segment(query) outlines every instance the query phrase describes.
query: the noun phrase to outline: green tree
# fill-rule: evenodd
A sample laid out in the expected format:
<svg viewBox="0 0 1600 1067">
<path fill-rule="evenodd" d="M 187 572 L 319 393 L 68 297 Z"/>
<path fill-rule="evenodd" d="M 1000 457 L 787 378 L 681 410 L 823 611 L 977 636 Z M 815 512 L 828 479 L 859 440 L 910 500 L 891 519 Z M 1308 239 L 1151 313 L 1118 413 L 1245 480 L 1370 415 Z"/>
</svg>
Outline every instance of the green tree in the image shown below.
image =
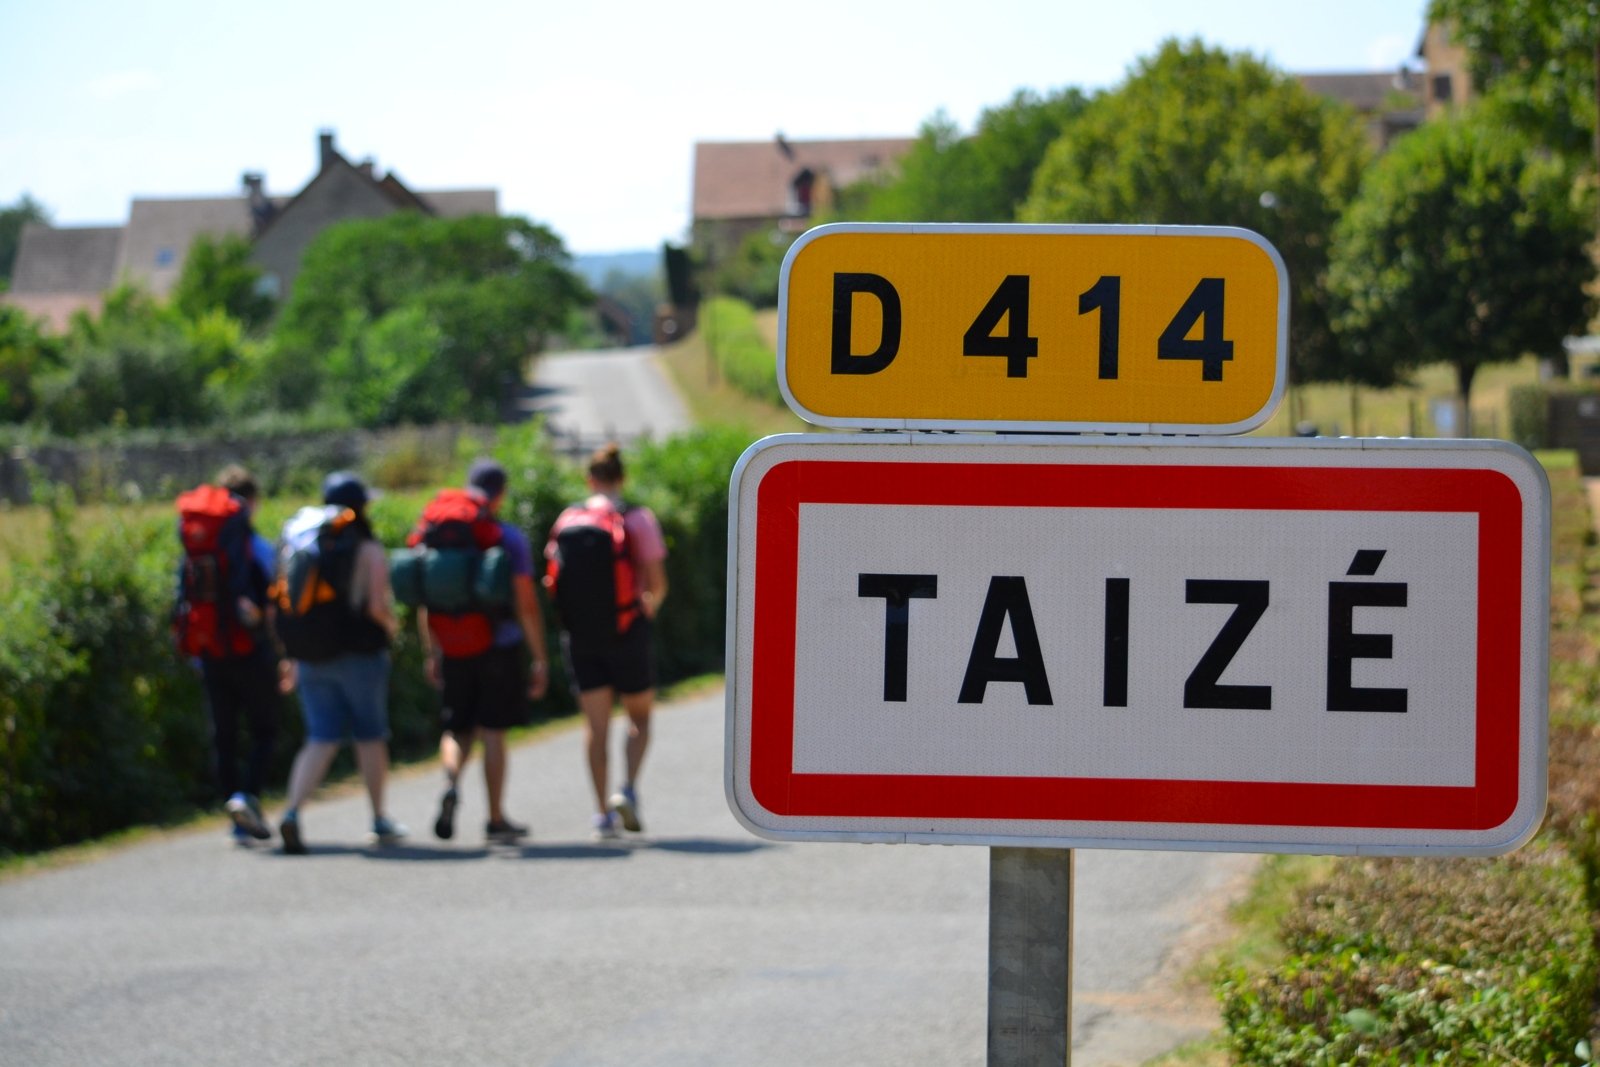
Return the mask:
<svg viewBox="0 0 1600 1067">
<path fill-rule="evenodd" d="M 16 203 L 0 209 L 0 291 L 5 288 L 11 277 L 23 226 L 30 222 L 48 223 L 50 214 L 43 205 L 25 192 Z"/>
<path fill-rule="evenodd" d="M 1089 103 L 1081 90 L 1070 88 L 1045 96 L 1019 89 L 1007 103 L 984 110 L 971 137 L 963 137 L 954 122 L 942 110 L 924 123 L 916 143 L 888 180 L 871 181 L 843 190 L 836 216 L 861 221 L 972 222 L 1006 222 L 1014 220 L 1028 194 L 1034 171 L 1050 145 Z"/>
<path fill-rule="evenodd" d="M 1594 271 L 1586 250 L 1593 237 L 1592 188 L 1574 181 L 1575 163 L 1568 157 L 1538 151 L 1529 137 L 1494 121 L 1488 113 L 1476 110 L 1436 120 L 1399 141 L 1369 172 L 1338 230 L 1329 279 L 1341 337 L 1359 360 L 1399 370 L 1444 361 L 1456 370 L 1458 392 L 1469 419 L 1471 386 L 1479 366 L 1556 350 L 1563 336 L 1582 326 L 1593 310 L 1584 289 Z"/>
<path fill-rule="evenodd" d="M 750 233 L 740 243 L 732 256 L 716 265 L 713 277 L 712 292 L 737 298 L 757 307 L 773 307 L 777 305 L 782 262 L 796 236 L 775 229 Z"/>
<path fill-rule="evenodd" d="M 197 320 L 209 312 L 222 311 L 252 331 L 268 322 L 274 309 L 273 299 L 258 288 L 262 272 L 250 262 L 251 245 L 244 237 L 233 235 L 216 238 L 202 234 L 192 243 L 172 295 L 172 303 L 188 318 Z"/>
<path fill-rule="evenodd" d="M 209 424 L 220 414 L 219 393 L 229 375 L 245 359 L 238 323 L 217 312 L 192 321 L 135 288 L 122 287 L 108 294 L 101 317 L 76 316 L 62 344 L 60 366 L 36 377 L 36 416 L 57 433 L 75 435 L 106 427 L 182 427 Z"/>
<path fill-rule="evenodd" d="M 36 388 L 38 376 L 60 364 L 60 346 L 58 340 L 40 328 L 40 324 L 16 307 L 0 304 L 0 423 L 13 423 L 25 421 L 32 415 L 36 405 Z"/>
<path fill-rule="evenodd" d="M 1507 118 L 1544 144 L 1573 154 L 1600 153 L 1596 145 L 1596 66 L 1600 53 L 1600 10 L 1588 0 L 1431 0 L 1428 10 L 1429 21 L 1448 23 L 1453 37 L 1467 49 L 1474 87 L 1491 97 Z"/>
<path fill-rule="evenodd" d="M 632 324 L 630 343 L 645 344 L 651 341 L 654 313 L 666 298 L 665 283 L 660 273 L 631 273 L 616 269 L 607 272 L 597 289 L 599 293 L 613 300 L 629 314 Z"/>
<path fill-rule="evenodd" d="M 524 219 L 484 216 L 442 220 L 404 211 L 382 219 L 341 223 L 323 232 L 309 247 L 275 331 L 272 354 L 263 362 L 258 388 L 272 406 L 301 410 L 318 403 L 342 408 L 349 392 L 368 388 L 361 379 L 381 352 L 384 374 L 416 391 L 383 414 L 372 415 L 378 422 L 495 418 L 509 388 L 521 378 L 527 358 L 564 325 L 569 309 L 587 304 L 591 297 L 554 232 Z M 424 341 L 401 343 L 395 321 L 430 328 Z M 415 362 L 417 366 L 395 367 L 391 360 Z M 402 321 L 387 317 L 405 309 Z"/>
<path fill-rule="evenodd" d="M 1122 84 L 1092 100 L 1051 146 L 1037 172 L 1021 218 L 1037 222 L 1193 224 L 1242 226 L 1263 234 L 1278 250 L 1286 263 L 1291 287 L 1290 352 L 1292 381 L 1355 380 L 1386 384 L 1382 369 L 1357 366 L 1344 359 L 1332 332 L 1324 287 L 1331 234 L 1371 155 L 1355 112 L 1308 93 L 1295 79 L 1246 54 L 1231 54 L 1193 42 L 1167 41 L 1154 56 L 1140 61 Z"/>
</svg>

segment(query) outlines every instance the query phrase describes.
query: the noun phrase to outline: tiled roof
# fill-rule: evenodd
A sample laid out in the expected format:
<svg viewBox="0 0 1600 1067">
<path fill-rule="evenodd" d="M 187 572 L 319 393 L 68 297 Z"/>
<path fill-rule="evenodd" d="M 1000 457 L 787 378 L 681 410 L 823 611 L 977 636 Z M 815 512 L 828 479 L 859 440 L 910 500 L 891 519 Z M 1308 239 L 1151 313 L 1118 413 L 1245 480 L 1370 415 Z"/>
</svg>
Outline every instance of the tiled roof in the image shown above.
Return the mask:
<svg viewBox="0 0 1600 1067">
<path fill-rule="evenodd" d="M 835 188 L 851 183 L 897 161 L 916 143 L 911 137 L 852 140 L 775 140 L 756 142 L 700 142 L 695 145 L 693 189 L 693 216 L 695 220 L 776 217 L 791 213 L 793 180 L 805 169 L 824 175 Z"/>
<path fill-rule="evenodd" d="M 190 246 L 202 234 L 218 237 L 231 235 L 250 236 L 251 220 L 248 198 L 242 196 L 214 198 L 165 199 L 141 198 L 132 200 L 129 219 L 117 266 L 117 276 L 135 281 L 157 296 L 166 296 L 175 285 Z"/>
<path fill-rule="evenodd" d="M 40 222 L 31 222 L 24 226 L 17 247 L 16 268 L 11 277 L 11 291 L 15 293 L 97 293 L 110 288 L 117 275 L 117 250 L 122 240 L 122 226 L 65 226 L 58 229 Z"/>
<path fill-rule="evenodd" d="M 1391 105 L 1406 100 L 1401 109 L 1420 105 L 1420 96 L 1416 88 L 1406 83 L 1397 71 L 1377 71 L 1348 73 L 1313 73 L 1296 75 L 1303 87 L 1313 94 L 1339 100 L 1362 112 L 1372 112 L 1393 109 Z"/>
<path fill-rule="evenodd" d="M 480 189 L 421 191 L 418 196 L 431 207 L 436 215 L 446 218 L 455 218 L 478 214 L 499 215 L 497 190 L 490 188 Z"/>
</svg>

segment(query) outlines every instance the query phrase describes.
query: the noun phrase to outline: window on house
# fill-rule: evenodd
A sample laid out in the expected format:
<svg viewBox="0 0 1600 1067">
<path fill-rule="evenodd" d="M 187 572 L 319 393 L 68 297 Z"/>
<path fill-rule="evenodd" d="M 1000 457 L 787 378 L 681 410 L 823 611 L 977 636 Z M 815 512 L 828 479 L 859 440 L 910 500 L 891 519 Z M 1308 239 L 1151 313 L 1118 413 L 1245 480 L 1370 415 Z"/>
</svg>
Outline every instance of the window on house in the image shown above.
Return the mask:
<svg viewBox="0 0 1600 1067">
<path fill-rule="evenodd" d="M 164 246 L 158 248 L 155 254 L 155 265 L 159 268 L 171 267 L 176 262 L 176 255 L 174 247 Z"/>
<path fill-rule="evenodd" d="M 800 171 L 791 182 L 790 192 L 789 215 L 808 216 L 812 213 L 815 181 L 815 174 L 811 169 L 807 168 Z"/>
<path fill-rule="evenodd" d="M 1435 101 L 1448 103 L 1453 99 L 1452 86 L 1452 78 L 1450 74 L 1446 73 L 1433 76 L 1432 81 L 1432 96 Z"/>
</svg>

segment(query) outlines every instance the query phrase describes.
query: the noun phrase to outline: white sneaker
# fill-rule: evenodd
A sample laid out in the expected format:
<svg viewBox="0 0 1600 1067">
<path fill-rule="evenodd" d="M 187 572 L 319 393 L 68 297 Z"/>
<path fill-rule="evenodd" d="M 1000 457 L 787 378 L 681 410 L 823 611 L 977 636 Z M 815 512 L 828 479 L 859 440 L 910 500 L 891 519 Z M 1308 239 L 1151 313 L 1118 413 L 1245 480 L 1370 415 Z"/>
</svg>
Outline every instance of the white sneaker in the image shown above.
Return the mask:
<svg viewBox="0 0 1600 1067">
<path fill-rule="evenodd" d="M 611 811 L 593 816 L 593 835 L 596 840 L 607 840 L 616 839 L 619 835 L 616 816 Z"/>
<path fill-rule="evenodd" d="M 638 813 L 639 807 L 634 788 L 625 784 L 619 791 L 611 796 L 608 806 L 620 821 L 622 828 L 633 833 L 641 832 L 642 826 Z"/>
</svg>

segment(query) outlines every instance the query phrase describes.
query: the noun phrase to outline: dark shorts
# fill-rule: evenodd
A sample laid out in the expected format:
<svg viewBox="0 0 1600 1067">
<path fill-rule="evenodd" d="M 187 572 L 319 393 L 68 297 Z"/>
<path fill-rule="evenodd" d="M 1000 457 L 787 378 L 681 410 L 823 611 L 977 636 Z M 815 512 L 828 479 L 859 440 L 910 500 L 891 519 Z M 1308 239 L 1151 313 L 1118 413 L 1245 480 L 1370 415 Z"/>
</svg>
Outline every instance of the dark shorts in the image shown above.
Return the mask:
<svg viewBox="0 0 1600 1067">
<path fill-rule="evenodd" d="M 478 656 L 462 658 L 443 657 L 442 664 L 443 702 L 441 717 L 444 730 L 458 735 L 467 733 L 479 727 L 501 731 L 529 722 L 528 677 L 524 648 L 520 644 L 496 647 Z"/>
<path fill-rule="evenodd" d="M 651 640 L 652 622 L 640 615 L 627 632 L 610 642 L 599 644 L 574 644 L 570 634 L 563 633 L 562 646 L 568 675 L 578 693 L 611 686 L 618 694 L 633 694 L 654 688 L 655 676 L 653 652 Z"/>
</svg>

